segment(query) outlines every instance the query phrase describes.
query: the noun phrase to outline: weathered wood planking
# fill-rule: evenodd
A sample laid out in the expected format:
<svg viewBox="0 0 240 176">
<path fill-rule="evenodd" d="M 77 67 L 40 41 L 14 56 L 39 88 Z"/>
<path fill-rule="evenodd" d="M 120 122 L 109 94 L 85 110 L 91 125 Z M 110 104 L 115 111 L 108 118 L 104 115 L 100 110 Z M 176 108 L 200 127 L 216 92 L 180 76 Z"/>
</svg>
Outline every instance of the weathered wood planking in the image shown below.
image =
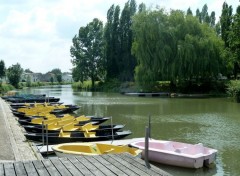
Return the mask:
<svg viewBox="0 0 240 176">
<path fill-rule="evenodd" d="M 126 176 L 130 175 L 133 176 L 138 176 L 157 175 L 164 176 L 171 175 L 161 170 L 155 166 L 151 165 L 151 169 L 147 169 L 143 160 L 139 159 L 141 158 L 134 157 L 128 154 L 113 154 L 109 155 L 84 156 L 64 158 L 56 158 L 50 159 L 29 161 L 4 163 L 0 163 L 0 176 L 24 176 L 22 175 L 31 176 L 39 175 L 46 176 L 61 176 L 59 175 L 69 176 L 74 175 L 79 176 L 83 175 L 104 176 L 113 176 L 117 175 Z"/>
</svg>

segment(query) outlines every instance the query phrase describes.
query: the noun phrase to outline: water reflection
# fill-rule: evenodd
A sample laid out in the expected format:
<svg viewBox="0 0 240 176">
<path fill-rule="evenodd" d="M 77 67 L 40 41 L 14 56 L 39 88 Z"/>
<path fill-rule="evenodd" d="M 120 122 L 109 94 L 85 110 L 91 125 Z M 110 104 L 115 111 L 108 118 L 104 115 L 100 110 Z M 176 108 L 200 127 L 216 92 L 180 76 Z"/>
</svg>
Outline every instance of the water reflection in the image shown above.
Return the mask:
<svg viewBox="0 0 240 176">
<path fill-rule="evenodd" d="M 49 87 L 23 90 L 26 92 L 45 94 L 58 97 L 66 104 L 77 104 L 83 107 L 75 113 L 79 114 L 83 114 L 101 116 L 112 116 L 114 123 L 126 124 L 126 129 L 130 129 L 133 133 L 130 137 L 141 137 L 145 134 L 144 129 L 148 122 L 148 116 L 151 115 L 152 127 L 152 137 L 156 139 L 173 140 L 191 143 L 202 143 L 207 146 L 218 149 L 219 152 L 217 158 L 216 167 L 209 169 L 204 168 L 195 170 L 161 165 L 161 167 L 171 174 L 183 176 L 188 175 L 240 175 L 239 159 L 240 157 L 240 142 L 239 138 L 240 134 L 240 120 L 239 116 L 240 112 L 240 104 L 235 103 L 226 98 L 200 99 L 179 99 L 136 97 L 130 97 L 115 93 L 81 92 L 73 91 L 70 86 L 57 86 Z"/>
</svg>

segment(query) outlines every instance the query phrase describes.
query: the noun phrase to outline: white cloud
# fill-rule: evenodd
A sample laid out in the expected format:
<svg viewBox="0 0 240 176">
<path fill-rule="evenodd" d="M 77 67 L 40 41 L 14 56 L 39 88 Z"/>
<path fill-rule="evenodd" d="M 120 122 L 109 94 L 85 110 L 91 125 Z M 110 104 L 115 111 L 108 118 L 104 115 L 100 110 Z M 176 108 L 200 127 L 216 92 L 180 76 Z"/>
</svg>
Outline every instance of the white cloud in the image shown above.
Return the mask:
<svg viewBox="0 0 240 176">
<path fill-rule="evenodd" d="M 70 53 L 70 49 L 72 37 L 77 34 L 80 27 L 85 25 L 97 17 L 105 22 L 107 11 L 112 4 L 120 5 L 122 9 L 127 0 L 74 0 L 8 0 L 6 1 L 0 1 L 0 54 L 0 59 L 4 60 L 7 67 L 8 67 L 19 62 L 24 69 L 28 68 L 35 72 L 40 72 L 44 73 L 58 67 L 63 71 L 69 71 L 72 67 Z M 154 7 L 157 5 L 166 9 L 180 9 L 186 11 L 190 6 L 194 14 L 197 8 L 201 9 L 204 4 L 207 3 L 209 8 L 209 14 L 214 10 L 218 16 L 221 14 L 221 10 L 224 0 L 193 0 L 189 1 L 177 0 L 163 0 L 159 1 L 155 0 L 137 0 L 137 4 L 144 2 L 148 7 L 150 6 Z M 236 0 L 226 0 L 229 5 L 233 5 L 234 11 L 239 3 L 236 3 Z"/>
</svg>

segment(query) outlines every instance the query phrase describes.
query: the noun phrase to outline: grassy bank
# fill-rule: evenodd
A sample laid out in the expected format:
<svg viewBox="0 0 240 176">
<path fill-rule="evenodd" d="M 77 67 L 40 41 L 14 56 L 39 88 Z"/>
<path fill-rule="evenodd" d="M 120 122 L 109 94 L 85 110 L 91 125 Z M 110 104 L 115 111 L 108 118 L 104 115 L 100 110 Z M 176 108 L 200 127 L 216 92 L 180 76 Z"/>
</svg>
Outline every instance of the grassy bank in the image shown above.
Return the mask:
<svg viewBox="0 0 240 176">
<path fill-rule="evenodd" d="M 15 89 L 12 85 L 4 83 L 0 83 L 0 94 L 2 95 L 7 92 Z"/>
</svg>

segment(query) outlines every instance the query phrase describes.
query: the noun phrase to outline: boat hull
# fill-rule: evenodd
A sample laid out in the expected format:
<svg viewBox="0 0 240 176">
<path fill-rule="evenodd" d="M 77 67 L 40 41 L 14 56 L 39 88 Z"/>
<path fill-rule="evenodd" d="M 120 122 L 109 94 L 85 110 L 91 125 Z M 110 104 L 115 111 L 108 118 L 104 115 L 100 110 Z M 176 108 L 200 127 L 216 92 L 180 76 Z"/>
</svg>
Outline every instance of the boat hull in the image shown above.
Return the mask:
<svg viewBox="0 0 240 176">
<path fill-rule="evenodd" d="M 45 142 L 48 141 L 48 144 L 56 144 L 74 142 L 86 142 L 103 141 L 110 140 L 115 139 L 113 140 L 121 139 L 131 134 L 131 131 L 118 131 L 113 134 L 109 131 L 101 131 L 100 133 L 96 132 L 96 136 L 94 137 L 86 137 L 85 138 L 84 133 L 78 132 L 71 132 L 71 136 L 69 137 L 59 137 L 59 134 L 57 133 L 49 133 L 47 138 L 45 133 L 43 136 L 41 133 L 29 133 L 25 134 L 25 137 L 29 140 L 39 142 Z M 44 141 L 43 140 L 44 137 Z"/>
<path fill-rule="evenodd" d="M 90 131 L 97 131 L 101 130 L 110 131 L 117 131 L 123 128 L 125 126 L 123 125 L 100 125 L 99 128 L 92 130 Z M 22 127 L 24 128 L 26 132 L 33 133 L 42 133 L 43 129 L 42 130 L 42 125 L 27 125 Z M 48 131 L 45 129 L 44 128 L 44 133 L 49 132 L 47 133 L 59 133 L 61 128 L 57 129 L 59 130 L 53 130 L 49 129 Z M 76 130 L 64 131 L 66 132 L 77 131 L 81 131 L 77 129 Z"/>
<path fill-rule="evenodd" d="M 158 163 L 176 166 L 190 168 L 200 168 L 204 166 L 204 165 L 208 165 L 214 162 L 216 158 L 217 152 L 217 150 L 201 146 L 203 145 L 201 144 L 194 144 L 196 145 L 177 142 L 167 141 L 153 140 L 149 140 L 149 144 L 148 157 L 149 161 L 157 162 Z M 131 146 L 136 147 L 140 149 L 145 150 L 145 142 L 143 141 L 139 141 L 130 144 Z M 142 157 L 144 160 L 145 156 L 145 151 L 143 151 L 142 153 Z"/>
</svg>

